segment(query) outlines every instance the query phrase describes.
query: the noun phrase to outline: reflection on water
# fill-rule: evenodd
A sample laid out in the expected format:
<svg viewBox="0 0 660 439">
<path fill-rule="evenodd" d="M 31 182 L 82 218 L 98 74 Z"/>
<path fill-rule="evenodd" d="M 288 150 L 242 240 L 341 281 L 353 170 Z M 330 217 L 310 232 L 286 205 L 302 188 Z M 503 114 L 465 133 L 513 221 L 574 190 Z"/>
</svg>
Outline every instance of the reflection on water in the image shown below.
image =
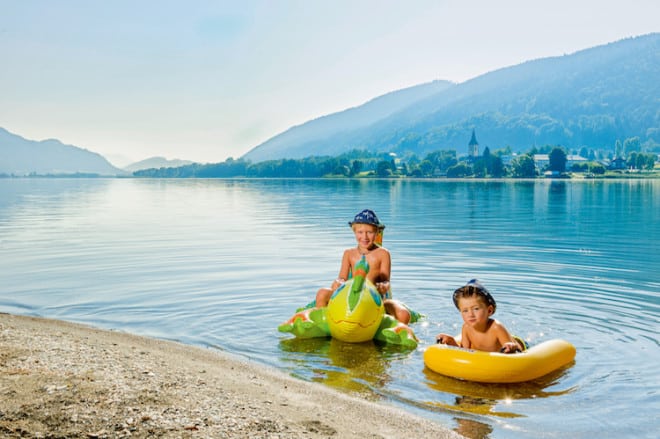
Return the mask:
<svg viewBox="0 0 660 439">
<path fill-rule="evenodd" d="M 443 376 L 424 368 L 427 385 L 436 392 L 438 400 L 426 401 L 428 405 L 438 409 L 456 413 L 453 418 L 456 424 L 455 431 L 470 439 L 488 439 L 493 431 L 492 424 L 483 422 L 471 415 L 476 415 L 509 419 L 527 416 L 514 411 L 518 400 L 559 397 L 569 394 L 578 390 L 578 386 L 559 390 L 545 390 L 550 388 L 560 386 L 565 372 L 575 363 L 572 363 L 543 377 L 528 382 L 512 384 L 492 384 L 469 382 Z"/>
<path fill-rule="evenodd" d="M 429 401 L 430 405 L 458 411 L 479 414 L 487 414 L 502 417 L 517 417 L 525 415 L 511 412 L 496 411 L 498 405 L 503 405 L 510 408 L 513 401 L 518 400 L 554 397 L 565 395 L 577 390 L 577 386 L 559 390 L 546 390 L 560 385 L 565 374 L 574 364 L 574 362 L 549 374 L 532 381 L 512 384 L 502 384 L 480 383 L 465 381 L 443 376 L 425 368 L 424 372 L 427 386 L 437 392 L 437 396 L 458 395 L 452 400 L 453 406 L 442 401 Z"/>
<path fill-rule="evenodd" d="M 660 344 L 660 181 L 561 181 L 265 180 L 1 179 L 0 190 L 0 311 L 57 318 L 225 350 L 281 369 L 308 381 L 315 381 L 371 399 L 384 400 L 446 424 L 474 439 L 487 437 L 526 438 L 544 434 L 551 437 L 652 437 L 657 426 Z M 343 249 L 356 244 L 346 222 L 367 206 L 386 224 L 384 245 L 392 252 L 392 284 L 394 296 L 427 316 L 425 320 L 412 326 L 421 342 L 414 352 L 372 343 L 352 345 L 329 339 L 297 340 L 276 331 L 277 326 L 336 277 Z M 480 278 L 498 302 L 496 318 L 532 344 L 553 338 L 566 338 L 578 348 L 575 364 L 528 384 L 492 385 L 463 382 L 426 371 L 422 353 L 439 332 L 457 333 L 462 321 L 451 300 L 451 292 L 471 278 Z"/>
<path fill-rule="evenodd" d="M 390 362 L 410 352 L 403 348 L 396 346 L 382 346 L 375 342 L 353 343 L 347 343 L 331 338 L 303 339 L 292 338 L 280 340 L 280 349 L 287 354 L 284 358 L 288 361 L 297 363 L 295 369 L 297 374 L 313 381 L 320 382 L 334 388 L 358 393 L 370 399 L 377 399 L 378 391 L 386 387 L 392 381 L 387 372 L 387 367 Z M 309 362 L 310 358 L 314 358 L 315 362 Z"/>
</svg>

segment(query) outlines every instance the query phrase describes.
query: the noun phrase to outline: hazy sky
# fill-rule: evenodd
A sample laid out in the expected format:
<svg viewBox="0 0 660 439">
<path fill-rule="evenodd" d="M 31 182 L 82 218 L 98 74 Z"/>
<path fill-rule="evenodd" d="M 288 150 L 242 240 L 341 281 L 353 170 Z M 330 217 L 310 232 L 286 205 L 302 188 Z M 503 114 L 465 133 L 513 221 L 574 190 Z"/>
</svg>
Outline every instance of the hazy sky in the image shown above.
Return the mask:
<svg viewBox="0 0 660 439">
<path fill-rule="evenodd" d="M 366 102 L 387 92 L 439 79 L 461 82 L 493 70 L 538 58 L 561 55 L 626 38 L 660 31 L 660 0 L 555 0 L 549 1 L 515 0 L 452 1 L 432 0 L 326 0 L 261 0 L 0 0 L 0 127 L 32 140 L 56 139 L 102 154 L 119 166 L 155 155 L 206 162 L 220 162 L 231 156 L 236 159 L 260 143 L 294 125 Z"/>
</svg>

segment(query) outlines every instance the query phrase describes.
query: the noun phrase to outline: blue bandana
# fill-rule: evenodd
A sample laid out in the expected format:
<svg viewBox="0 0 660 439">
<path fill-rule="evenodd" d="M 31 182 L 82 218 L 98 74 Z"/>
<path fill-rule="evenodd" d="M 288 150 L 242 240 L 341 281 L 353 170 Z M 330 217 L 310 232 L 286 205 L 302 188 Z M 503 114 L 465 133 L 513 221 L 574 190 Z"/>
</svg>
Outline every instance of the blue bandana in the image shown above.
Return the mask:
<svg viewBox="0 0 660 439">
<path fill-rule="evenodd" d="M 350 227 L 354 224 L 367 224 L 376 226 L 381 230 L 385 228 L 385 225 L 381 224 L 378 219 L 378 218 L 372 210 L 366 209 L 355 215 L 354 220 L 348 223 Z"/>
<path fill-rule="evenodd" d="M 496 309 L 496 303 L 493 297 L 487 289 L 476 279 L 471 279 L 465 286 L 461 287 L 454 291 L 453 296 L 453 302 L 458 309 L 458 301 L 459 297 L 466 296 L 478 295 L 482 297 L 485 301 L 487 305 L 493 305 L 493 314 Z"/>
</svg>

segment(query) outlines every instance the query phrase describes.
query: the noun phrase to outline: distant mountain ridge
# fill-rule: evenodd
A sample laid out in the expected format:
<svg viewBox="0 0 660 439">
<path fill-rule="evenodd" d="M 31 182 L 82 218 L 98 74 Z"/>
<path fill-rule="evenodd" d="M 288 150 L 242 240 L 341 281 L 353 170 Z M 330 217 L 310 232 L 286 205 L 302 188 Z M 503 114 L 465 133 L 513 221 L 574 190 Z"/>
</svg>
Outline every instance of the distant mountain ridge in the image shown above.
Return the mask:
<svg viewBox="0 0 660 439">
<path fill-rule="evenodd" d="M 642 144 L 658 145 L 660 140 L 660 64 L 660 33 L 631 38 L 562 56 L 535 60 L 490 72 L 460 84 L 440 82 L 435 90 L 427 84 L 384 95 L 408 94 L 399 107 L 393 106 L 379 112 L 370 108 L 371 119 L 361 119 L 359 123 L 352 123 L 351 117 L 358 115 L 367 107 L 377 107 L 381 100 L 377 98 L 362 106 L 316 119 L 290 129 L 257 146 L 242 157 L 255 162 L 271 159 L 300 158 L 315 155 L 336 155 L 355 149 L 364 149 L 375 152 L 415 153 L 420 156 L 432 151 L 454 149 L 461 153 L 466 152 L 472 129 L 476 129 L 479 144 L 493 148 L 509 146 L 516 150 L 526 150 L 534 146 L 559 145 L 570 148 L 586 147 L 611 150 L 617 140 L 638 136 Z M 328 121 L 334 121 L 332 132 L 327 127 Z"/>
<path fill-rule="evenodd" d="M 59 140 L 51 139 L 40 141 L 29 140 L 0 128 L 0 174 L 19 176 L 34 175 L 90 174 L 105 176 L 126 175 L 125 171 L 115 167 L 99 154 L 75 146 L 63 144 Z"/>
<path fill-rule="evenodd" d="M 388 93 L 373 99 L 362 105 L 315 119 L 299 126 L 295 126 L 276 136 L 249 151 L 243 158 L 254 161 L 261 161 L 278 158 L 300 158 L 315 154 L 313 152 L 323 151 L 327 155 L 338 155 L 345 151 L 341 148 L 337 148 L 334 139 L 341 136 L 345 133 L 369 126 L 392 115 L 416 102 L 454 86 L 451 82 L 439 80 Z"/>
<path fill-rule="evenodd" d="M 488 73 L 460 84 L 443 81 L 435 81 L 388 93 L 359 106 L 321 117 L 291 128 L 256 146 L 241 158 L 254 162 L 287 158 L 296 159 L 313 156 L 336 156 L 354 149 L 376 152 L 394 152 L 402 156 L 411 153 L 422 157 L 429 152 L 447 149 L 465 153 L 471 133 L 475 128 L 481 148 L 488 146 L 493 149 L 509 146 L 515 151 L 525 151 L 534 146 L 559 145 L 572 149 L 583 147 L 612 150 L 616 141 L 637 136 L 643 146 L 660 149 L 660 32 L 582 50 L 570 55 L 534 60 Z M 52 139 L 40 141 L 29 140 L 0 128 L 0 175 L 94 174 L 104 176 L 127 175 L 127 171 L 115 167 L 99 154 Z M 154 162 L 129 165 L 129 169 L 137 169 L 186 166 L 187 161 L 169 161 L 161 157 Z"/>
<path fill-rule="evenodd" d="M 188 160 L 172 159 L 168 159 L 164 157 L 156 156 L 158 157 L 153 157 L 133 163 L 127 166 L 123 167 L 124 171 L 132 172 L 140 170 L 156 168 L 156 169 L 165 168 L 174 168 L 189 165 L 194 163 Z"/>
</svg>

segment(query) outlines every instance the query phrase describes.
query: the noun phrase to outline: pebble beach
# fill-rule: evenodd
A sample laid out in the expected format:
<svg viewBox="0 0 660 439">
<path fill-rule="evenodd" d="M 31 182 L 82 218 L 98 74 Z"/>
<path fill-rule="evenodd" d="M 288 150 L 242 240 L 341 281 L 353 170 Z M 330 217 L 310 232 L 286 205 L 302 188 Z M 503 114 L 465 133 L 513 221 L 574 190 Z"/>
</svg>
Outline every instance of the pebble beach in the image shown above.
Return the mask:
<svg viewBox="0 0 660 439">
<path fill-rule="evenodd" d="M 333 390 L 320 384 L 301 381 L 275 369 L 253 363 L 219 351 L 49 319 L 0 314 L 0 436 L 14 438 L 318 438 L 405 438 L 416 437 L 457 438 L 461 436 L 444 426 L 386 404 L 368 401 Z"/>
</svg>

